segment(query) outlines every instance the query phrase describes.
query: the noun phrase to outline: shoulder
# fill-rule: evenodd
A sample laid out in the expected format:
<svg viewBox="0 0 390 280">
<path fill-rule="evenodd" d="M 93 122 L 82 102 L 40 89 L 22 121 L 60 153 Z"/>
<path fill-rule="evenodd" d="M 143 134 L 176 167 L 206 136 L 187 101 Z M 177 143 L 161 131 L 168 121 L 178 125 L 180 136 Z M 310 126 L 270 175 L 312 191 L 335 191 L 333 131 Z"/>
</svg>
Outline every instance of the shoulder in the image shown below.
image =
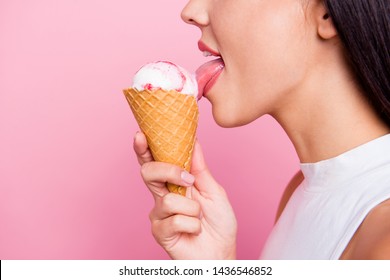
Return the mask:
<svg viewBox="0 0 390 280">
<path fill-rule="evenodd" d="M 283 194 L 279 204 L 276 216 L 276 218 L 275 222 L 278 220 L 284 209 L 287 204 L 288 201 L 295 190 L 302 182 L 304 180 L 304 176 L 301 170 L 299 170 L 292 178 L 286 187 Z"/>
<path fill-rule="evenodd" d="M 371 210 L 355 234 L 355 235 L 351 241 L 351 247 L 347 259 L 390 259 L 390 199 L 388 199 Z"/>
</svg>

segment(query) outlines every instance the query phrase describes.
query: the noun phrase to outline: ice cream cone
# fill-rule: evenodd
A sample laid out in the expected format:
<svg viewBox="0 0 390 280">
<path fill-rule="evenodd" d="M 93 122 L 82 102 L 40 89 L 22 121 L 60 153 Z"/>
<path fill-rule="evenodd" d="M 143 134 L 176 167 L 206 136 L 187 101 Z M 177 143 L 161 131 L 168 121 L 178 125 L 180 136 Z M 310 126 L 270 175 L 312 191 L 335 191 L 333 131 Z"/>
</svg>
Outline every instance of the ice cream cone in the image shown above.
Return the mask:
<svg viewBox="0 0 390 280">
<path fill-rule="evenodd" d="M 140 91 L 130 88 L 123 91 L 140 128 L 145 135 L 152 154 L 155 160 L 177 165 L 190 172 L 192 155 L 198 120 L 198 107 L 196 99 L 192 96 L 179 93 L 175 91 L 155 90 L 151 91 L 147 90 Z M 185 195 L 186 189 L 183 187 L 168 183 L 167 186 L 170 192 Z"/>
</svg>

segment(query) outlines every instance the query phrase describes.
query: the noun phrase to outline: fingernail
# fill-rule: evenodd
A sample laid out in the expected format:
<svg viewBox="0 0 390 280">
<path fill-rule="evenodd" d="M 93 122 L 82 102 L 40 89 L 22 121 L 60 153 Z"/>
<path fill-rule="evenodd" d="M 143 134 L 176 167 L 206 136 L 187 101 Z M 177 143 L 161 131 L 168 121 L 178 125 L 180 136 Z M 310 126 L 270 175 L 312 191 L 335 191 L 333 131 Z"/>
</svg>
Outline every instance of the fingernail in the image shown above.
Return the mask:
<svg viewBox="0 0 390 280">
<path fill-rule="evenodd" d="M 190 185 L 192 185 L 194 183 L 195 179 L 195 177 L 188 172 L 186 171 L 182 171 L 181 174 L 181 179 L 186 183 Z"/>
</svg>

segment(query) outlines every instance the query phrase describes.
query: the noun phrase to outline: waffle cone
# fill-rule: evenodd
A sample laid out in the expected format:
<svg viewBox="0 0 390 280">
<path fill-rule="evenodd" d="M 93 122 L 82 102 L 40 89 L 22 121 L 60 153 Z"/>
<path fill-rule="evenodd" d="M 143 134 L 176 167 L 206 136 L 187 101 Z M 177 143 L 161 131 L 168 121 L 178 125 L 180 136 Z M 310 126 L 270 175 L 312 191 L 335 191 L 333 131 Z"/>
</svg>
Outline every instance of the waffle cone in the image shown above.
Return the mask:
<svg viewBox="0 0 390 280">
<path fill-rule="evenodd" d="M 157 90 L 151 91 L 147 90 L 139 91 L 132 88 L 123 90 L 126 98 L 141 130 L 145 135 L 154 160 L 178 165 L 189 172 L 191 167 L 192 152 L 194 148 L 195 138 L 198 120 L 198 107 L 195 97 L 172 91 Z M 186 189 L 183 187 L 168 183 L 167 186 L 170 192 L 185 195 Z"/>
</svg>

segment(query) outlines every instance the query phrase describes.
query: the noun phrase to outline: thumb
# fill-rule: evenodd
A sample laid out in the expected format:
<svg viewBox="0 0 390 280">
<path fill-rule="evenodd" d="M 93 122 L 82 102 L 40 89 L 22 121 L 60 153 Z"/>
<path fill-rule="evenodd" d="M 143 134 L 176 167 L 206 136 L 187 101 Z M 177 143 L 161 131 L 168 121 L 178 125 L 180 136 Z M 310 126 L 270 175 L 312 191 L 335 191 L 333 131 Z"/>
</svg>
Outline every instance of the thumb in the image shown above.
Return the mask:
<svg viewBox="0 0 390 280">
<path fill-rule="evenodd" d="M 196 140 L 193 153 L 192 163 L 191 170 L 191 174 L 195 176 L 195 186 L 200 193 L 217 194 L 221 194 L 221 192 L 224 192 L 223 188 L 218 184 L 211 174 L 205 162 L 202 150 L 198 140 Z"/>
</svg>

